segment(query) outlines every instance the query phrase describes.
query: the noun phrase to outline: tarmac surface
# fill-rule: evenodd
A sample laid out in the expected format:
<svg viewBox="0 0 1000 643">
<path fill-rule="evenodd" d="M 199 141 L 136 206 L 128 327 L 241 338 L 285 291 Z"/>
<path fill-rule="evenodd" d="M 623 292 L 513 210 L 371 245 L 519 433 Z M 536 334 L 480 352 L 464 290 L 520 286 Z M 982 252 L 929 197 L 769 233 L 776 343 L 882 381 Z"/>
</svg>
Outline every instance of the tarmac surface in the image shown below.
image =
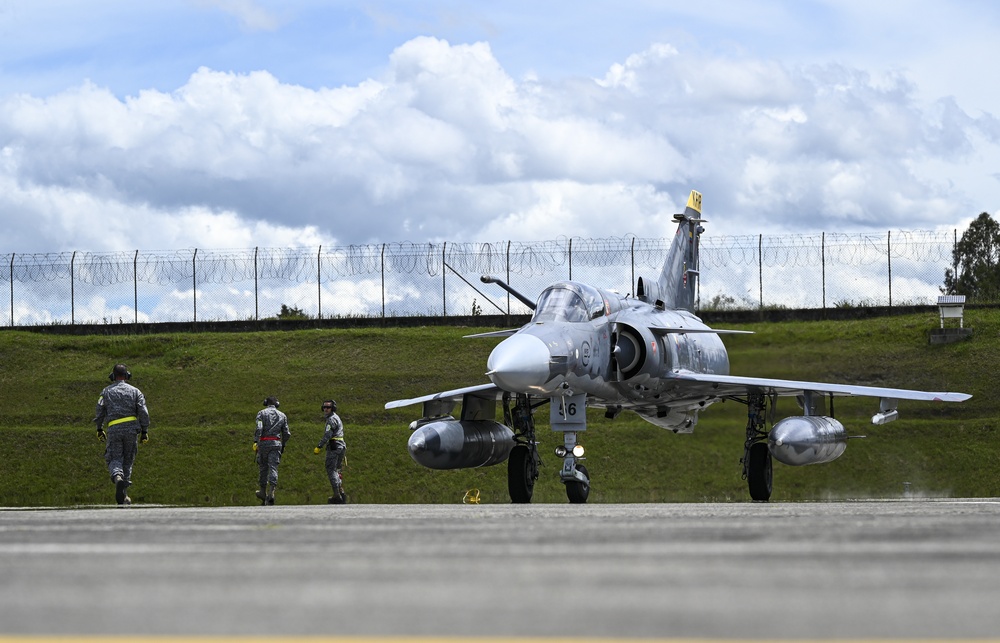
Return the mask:
<svg viewBox="0 0 1000 643">
<path fill-rule="evenodd" d="M 108 635 L 569 637 L 751 639 L 1000 638 L 1000 499 L 770 504 L 490 505 L 377 505 L 198 508 L 156 507 L 0 510 L 0 639 L 14 635 Z"/>
</svg>

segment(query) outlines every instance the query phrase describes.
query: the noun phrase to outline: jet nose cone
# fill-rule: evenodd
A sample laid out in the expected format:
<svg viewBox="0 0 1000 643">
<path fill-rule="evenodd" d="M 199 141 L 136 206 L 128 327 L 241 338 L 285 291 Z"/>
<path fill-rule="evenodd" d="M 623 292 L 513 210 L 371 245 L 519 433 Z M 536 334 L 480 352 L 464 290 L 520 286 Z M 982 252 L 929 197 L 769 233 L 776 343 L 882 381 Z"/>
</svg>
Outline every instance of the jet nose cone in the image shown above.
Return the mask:
<svg viewBox="0 0 1000 643">
<path fill-rule="evenodd" d="M 504 340 L 492 351 L 487 362 L 488 376 L 495 385 L 507 391 L 524 393 L 539 392 L 550 377 L 550 353 L 545 343 L 535 335 L 517 334 Z"/>
</svg>

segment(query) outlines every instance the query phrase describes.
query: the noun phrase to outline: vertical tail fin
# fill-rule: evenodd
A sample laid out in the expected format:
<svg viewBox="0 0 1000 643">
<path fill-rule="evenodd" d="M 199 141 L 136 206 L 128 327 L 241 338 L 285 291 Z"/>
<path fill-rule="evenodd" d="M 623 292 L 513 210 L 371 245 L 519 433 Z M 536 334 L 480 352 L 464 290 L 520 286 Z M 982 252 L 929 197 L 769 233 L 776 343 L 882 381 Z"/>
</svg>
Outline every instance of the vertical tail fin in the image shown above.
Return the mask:
<svg viewBox="0 0 1000 643">
<path fill-rule="evenodd" d="M 700 224 L 705 221 L 701 217 L 702 194 L 692 189 L 684 213 L 673 215 L 678 224 L 674 239 L 666 258 L 658 282 L 658 290 L 666 308 L 687 310 L 693 312 L 697 291 L 697 283 L 699 275 L 699 238 L 704 229 Z"/>
</svg>

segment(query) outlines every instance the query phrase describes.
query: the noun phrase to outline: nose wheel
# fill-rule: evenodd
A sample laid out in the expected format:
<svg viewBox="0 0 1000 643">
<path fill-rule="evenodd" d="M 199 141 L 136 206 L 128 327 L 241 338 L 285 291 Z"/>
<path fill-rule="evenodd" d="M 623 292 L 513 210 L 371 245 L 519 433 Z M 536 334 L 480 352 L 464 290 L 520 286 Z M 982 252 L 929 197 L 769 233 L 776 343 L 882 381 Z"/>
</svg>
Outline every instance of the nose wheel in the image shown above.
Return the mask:
<svg viewBox="0 0 1000 643">
<path fill-rule="evenodd" d="M 567 495 L 569 502 L 573 504 L 582 504 L 587 502 L 590 490 L 590 481 L 588 472 L 585 465 L 577 464 L 576 469 L 587 481 L 572 480 L 565 483 Z"/>
</svg>

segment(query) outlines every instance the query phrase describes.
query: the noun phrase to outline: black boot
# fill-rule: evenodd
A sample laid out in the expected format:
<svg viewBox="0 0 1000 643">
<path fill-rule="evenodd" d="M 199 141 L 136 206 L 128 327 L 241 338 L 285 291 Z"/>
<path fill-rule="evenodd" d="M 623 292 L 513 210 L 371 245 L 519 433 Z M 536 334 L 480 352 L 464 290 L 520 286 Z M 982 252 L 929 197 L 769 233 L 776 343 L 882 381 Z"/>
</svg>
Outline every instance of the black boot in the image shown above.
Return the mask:
<svg viewBox="0 0 1000 643">
<path fill-rule="evenodd" d="M 116 498 L 117 504 L 121 505 L 130 504 L 130 500 L 127 496 L 126 491 L 128 485 L 122 474 L 117 474 L 114 476 L 114 480 L 116 487 Z"/>
</svg>

